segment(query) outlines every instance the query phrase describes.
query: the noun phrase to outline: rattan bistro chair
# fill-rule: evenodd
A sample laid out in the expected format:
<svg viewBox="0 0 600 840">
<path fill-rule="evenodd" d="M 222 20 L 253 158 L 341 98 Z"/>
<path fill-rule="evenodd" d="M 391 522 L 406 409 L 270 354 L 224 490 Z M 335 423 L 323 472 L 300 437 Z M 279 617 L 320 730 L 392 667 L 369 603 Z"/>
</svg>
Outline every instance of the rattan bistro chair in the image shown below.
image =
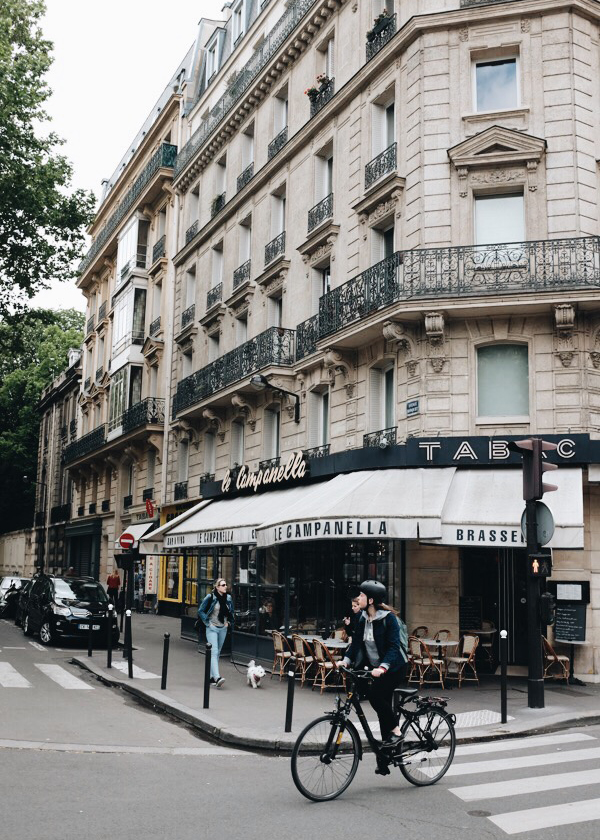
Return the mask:
<svg viewBox="0 0 600 840">
<path fill-rule="evenodd" d="M 313 647 L 317 671 L 313 683 L 312 690 L 316 687 L 320 687 L 320 693 L 323 693 L 324 688 L 335 683 L 340 675 L 345 689 L 345 675 L 340 672 L 336 661 L 325 644 L 318 639 L 313 639 Z"/>
<path fill-rule="evenodd" d="M 300 674 L 301 686 L 303 686 L 306 680 L 308 672 L 312 666 L 315 660 L 314 654 L 308 642 L 297 634 L 292 634 L 292 648 L 294 657 L 296 661 L 296 673 Z"/>
<path fill-rule="evenodd" d="M 294 659 L 293 655 L 287 640 L 283 634 L 273 629 L 272 634 L 274 649 L 274 657 L 271 678 L 277 673 L 277 668 L 279 668 L 279 677 L 280 681 L 286 671 L 288 663 Z"/>
<path fill-rule="evenodd" d="M 420 688 L 423 684 L 440 683 L 444 688 L 444 673 L 445 665 L 444 660 L 432 655 L 427 645 L 421 640 L 414 636 L 410 636 L 408 640 L 408 650 L 410 669 L 408 682 L 418 682 Z M 414 676 L 418 678 L 413 679 Z"/>
<path fill-rule="evenodd" d="M 542 636 L 544 665 L 544 679 L 561 679 L 568 680 L 570 665 L 570 659 L 565 655 L 556 653 L 553 647 L 546 637 Z M 556 665 L 558 670 L 551 671 Z"/>
<path fill-rule="evenodd" d="M 479 684 L 476 668 L 475 656 L 479 640 L 478 636 L 468 635 L 464 635 L 460 647 L 461 653 L 454 656 L 446 656 L 446 679 L 457 679 L 459 689 L 463 681 L 475 681 Z M 472 676 L 465 676 L 466 669 L 470 669 Z"/>
<path fill-rule="evenodd" d="M 420 638 L 424 638 L 428 637 L 429 632 L 428 627 L 424 626 L 418 626 L 413 630 L 411 635 Z"/>
</svg>

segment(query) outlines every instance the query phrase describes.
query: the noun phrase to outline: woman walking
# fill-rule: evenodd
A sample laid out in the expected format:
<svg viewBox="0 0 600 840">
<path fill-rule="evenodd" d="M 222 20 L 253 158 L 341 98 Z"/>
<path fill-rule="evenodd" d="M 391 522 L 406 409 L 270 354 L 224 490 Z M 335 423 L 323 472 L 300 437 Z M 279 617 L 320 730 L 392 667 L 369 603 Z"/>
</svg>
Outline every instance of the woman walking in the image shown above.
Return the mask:
<svg viewBox="0 0 600 840">
<path fill-rule="evenodd" d="M 198 609 L 198 617 L 205 624 L 207 643 L 212 644 L 211 655 L 211 674 L 210 683 L 220 689 L 226 680 L 220 676 L 219 667 L 219 657 L 226 637 L 229 624 L 233 625 L 234 610 L 232 597 L 227 592 L 227 582 L 221 578 L 216 581 L 213 591 L 204 598 Z"/>
</svg>

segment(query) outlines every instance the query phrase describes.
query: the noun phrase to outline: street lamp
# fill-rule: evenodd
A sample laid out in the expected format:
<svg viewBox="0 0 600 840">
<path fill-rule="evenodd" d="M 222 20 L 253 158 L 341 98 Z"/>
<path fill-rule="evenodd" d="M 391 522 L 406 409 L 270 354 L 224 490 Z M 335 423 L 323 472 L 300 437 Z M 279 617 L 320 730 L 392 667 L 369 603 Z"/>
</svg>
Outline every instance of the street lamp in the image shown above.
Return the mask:
<svg viewBox="0 0 600 840">
<path fill-rule="evenodd" d="M 272 385 L 264 375 L 260 374 L 253 374 L 250 379 L 250 384 L 256 391 L 263 391 L 268 387 L 294 398 L 295 402 L 294 409 L 294 421 L 299 424 L 300 418 L 300 399 L 298 395 L 277 385 Z"/>
</svg>

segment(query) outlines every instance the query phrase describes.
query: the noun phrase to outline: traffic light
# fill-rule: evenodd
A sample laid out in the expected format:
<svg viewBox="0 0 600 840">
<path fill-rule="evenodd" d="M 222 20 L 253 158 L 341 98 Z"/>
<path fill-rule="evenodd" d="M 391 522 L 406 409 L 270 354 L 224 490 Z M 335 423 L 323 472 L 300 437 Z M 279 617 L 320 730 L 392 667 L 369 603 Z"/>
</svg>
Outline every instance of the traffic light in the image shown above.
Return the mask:
<svg viewBox="0 0 600 840">
<path fill-rule="evenodd" d="M 521 455 L 523 459 L 523 497 L 527 502 L 541 499 L 544 493 L 557 490 L 557 485 L 543 484 L 543 472 L 558 469 L 557 465 L 543 462 L 543 452 L 557 450 L 557 445 L 537 438 L 531 438 L 509 443 L 508 449 Z"/>
<path fill-rule="evenodd" d="M 550 549 L 541 549 L 541 551 L 534 553 L 528 554 L 528 565 L 529 575 L 532 577 L 550 577 L 552 573 L 552 554 Z"/>
<path fill-rule="evenodd" d="M 547 592 L 541 595 L 539 600 L 540 616 L 540 620 L 542 625 L 550 626 L 554 625 L 556 618 L 556 604 L 554 596 L 551 593 Z"/>
</svg>

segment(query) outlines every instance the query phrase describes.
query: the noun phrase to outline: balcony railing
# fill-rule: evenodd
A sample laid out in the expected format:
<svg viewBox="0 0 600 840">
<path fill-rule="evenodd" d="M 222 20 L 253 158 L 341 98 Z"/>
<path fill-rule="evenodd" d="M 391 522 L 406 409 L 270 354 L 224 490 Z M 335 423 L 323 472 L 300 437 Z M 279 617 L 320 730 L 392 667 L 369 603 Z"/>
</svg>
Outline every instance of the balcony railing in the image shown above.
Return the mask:
<svg viewBox="0 0 600 840">
<path fill-rule="evenodd" d="M 68 428 L 66 424 L 62 424 L 60 431 L 60 436 L 62 440 L 66 440 L 68 435 Z"/>
<path fill-rule="evenodd" d="M 369 189 L 375 182 L 385 175 L 396 170 L 397 164 L 397 143 L 395 142 L 365 165 L 365 189 Z"/>
<path fill-rule="evenodd" d="M 132 406 L 123 413 L 121 419 L 121 426 L 124 433 L 148 424 L 164 424 L 164 398 L 148 397 Z"/>
<path fill-rule="evenodd" d="M 391 39 L 396 32 L 396 14 L 392 14 L 388 19 L 383 21 L 379 24 L 374 26 L 372 30 L 367 34 L 366 59 L 368 61 L 374 57 Z"/>
<path fill-rule="evenodd" d="M 181 315 L 181 330 L 185 329 L 188 325 L 194 321 L 195 315 L 195 304 L 193 304 L 183 311 Z"/>
<path fill-rule="evenodd" d="M 207 117 L 185 145 L 177 157 L 176 172 L 181 172 L 209 136 L 246 92 L 302 19 L 317 0 L 295 0 L 287 9 L 246 64 L 242 67 L 237 75 L 234 83 L 230 86 L 212 109 Z"/>
<path fill-rule="evenodd" d="M 600 237 L 582 237 L 528 242 L 414 250 L 395 253 L 320 298 L 319 319 L 319 338 L 328 335 L 383 307 L 403 300 L 477 297 L 489 295 L 600 288 Z"/>
<path fill-rule="evenodd" d="M 223 285 L 222 281 L 212 288 L 207 292 L 207 306 L 206 304 L 207 311 L 209 310 L 218 303 L 222 301 Z"/>
<path fill-rule="evenodd" d="M 86 391 L 90 389 L 91 387 L 92 380 L 91 377 L 87 377 L 84 382 L 84 390 Z"/>
<path fill-rule="evenodd" d="M 246 186 L 252 178 L 254 174 L 254 161 L 248 165 L 238 177 L 237 180 L 237 190 L 238 192 Z"/>
<path fill-rule="evenodd" d="M 64 451 L 64 459 L 65 463 L 69 463 L 102 447 L 106 443 L 107 425 L 103 424 L 67 446 Z"/>
<path fill-rule="evenodd" d="M 132 506 L 133 502 L 133 496 L 130 494 L 123 498 L 123 509 L 127 509 Z"/>
<path fill-rule="evenodd" d="M 163 235 L 155 244 L 153 247 L 152 256 L 152 263 L 155 263 L 159 259 L 165 256 L 166 250 L 166 235 Z"/>
<path fill-rule="evenodd" d="M 299 360 L 316 351 L 316 346 L 319 335 L 319 316 L 318 312 L 297 326 L 296 335 L 296 360 Z"/>
<path fill-rule="evenodd" d="M 179 382 L 173 403 L 173 415 L 204 399 L 218 391 L 270 365 L 291 365 L 294 360 L 294 330 L 272 327 L 217 359 L 207 366 L 197 371 Z"/>
<path fill-rule="evenodd" d="M 324 221 L 332 217 L 333 215 L 333 193 L 331 193 L 308 211 L 308 233 L 310 233 Z"/>
<path fill-rule="evenodd" d="M 386 448 L 386 447 L 396 443 L 397 435 L 397 427 L 390 427 L 378 431 L 366 434 L 363 437 L 363 448 L 374 447 Z"/>
<path fill-rule="evenodd" d="M 226 201 L 226 193 L 222 192 L 213 199 L 211 206 L 211 210 L 210 214 L 212 219 L 222 210 L 225 205 Z"/>
<path fill-rule="evenodd" d="M 159 316 L 152 321 L 149 328 L 149 332 L 150 336 L 154 336 L 160 331 L 161 323 L 161 317 Z"/>
<path fill-rule="evenodd" d="M 86 336 L 90 335 L 94 330 L 95 326 L 95 318 L 96 317 L 92 316 L 88 319 L 86 327 Z"/>
<path fill-rule="evenodd" d="M 61 522 L 70 520 L 71 514 L 71 503 L 51 507 L 51 524 L 55 524 Z"/>
<path fill-rule="evenodd" d="M 188 228 L 185 233 L 185 243 L 186 245 L 194 238 L 198 231 L 199 224 L 199 220 L 195 220 Z"/>
<path fill-rule="evenodd" d="M 247 261 L 237 268 L 233 273 L 233 288 L 234 290 L 240 286 L 244 282 L 250 280 L 251 266 L 251 260 L 247 260 Z"/>
<path fill-rule="evenodd" d="M 310 97 L 310 118 L 314 117 L 332 98 L 335 92 L 335 80 L 332 78 L 322 83 L 316 94 Z"/>
<path fill-rule="evenodd" d="M 330 452 L 330 444 L 328 443 L 323 445 L 315 447 L 310 448 L 303 451 L 304 458 L 311 459 L 320 458 L 328 456 Z"/>
<path fill-rule="evenodd" d="M 212 482 L 215 478 L 215 474 L 210 472 L 205 472 L 200 475 L 200 486 L 204 483 Z"/>
<path fill-rule="evenodd" d="M 268 160 L 270 160 L 281 150 L 288 140 L 288 126 L 286 125 L 275 137 L 268 145 Z"/>
<path fill-rule="evenodd" d="M 107 313 L 107 309 L 108 305 L 107 301 L 104 301 L 99 308 L 98 313 L 98 326 L 105 318 Z"/>
<path fill-rule="evenodd" d="M 280 456 L 279 456 L 263 460 L 259 462 L 259 469 L 268 469 L 278 467 L 280 463 Z"/>
<path fill-rule="evenodd" d="M 188 481 L 183 481 L 175 483 L 174 488 L 174 500 L 176 501 L 180 500 L 187 499 L 188 495 Z"/>
<path fill-rule="evenodd" d="M 142 497 L 142 501 L 151 500 L 154 498 L 154 488 L 146 488 L 143 492 Z"/>
<path fill-rule="evenodd" d="M 173 168 L 177 155 L 177 147 L 171 144 L 163 143 L 153 156 L 108 220 L 106 225 L 97 236 L 78 269 L 80 274 L 84 272 L 111 237 L 126 214 L 132 209 L 148 183 L 160 168 Z"/>
<path fill-rule="evenodd" d="M 69 426 L 69 433 L 72 440 L 75 436 L 77 431 L 77 422 L 75 419 L 70 421 Z"/>
<path fill-rule="evenodd" d="M 104 370 L 103 366 L 101 366 L 96 370 L 95 377 L 95 382 L 98 383 L 102 378 Z"/>
<path fill-rule="evenodd" d="M 117 277 L 116 287 L 116 291 L 118 291 L 128 278 L 134 268 L 146 270 L 147 250 L 146 245 L 139 245 L 135 256 L 130 258 L 128 262 L 122 267 Z M 115 296 L 113 296 L 113 306 L 114 304 Z"/>
<path fill-rule="evenodd" d="M 285 231 L 283 231 L 265 246 L 265 266 L 269 265 L 276 258 L 285 253 Z"/>
</svg>

